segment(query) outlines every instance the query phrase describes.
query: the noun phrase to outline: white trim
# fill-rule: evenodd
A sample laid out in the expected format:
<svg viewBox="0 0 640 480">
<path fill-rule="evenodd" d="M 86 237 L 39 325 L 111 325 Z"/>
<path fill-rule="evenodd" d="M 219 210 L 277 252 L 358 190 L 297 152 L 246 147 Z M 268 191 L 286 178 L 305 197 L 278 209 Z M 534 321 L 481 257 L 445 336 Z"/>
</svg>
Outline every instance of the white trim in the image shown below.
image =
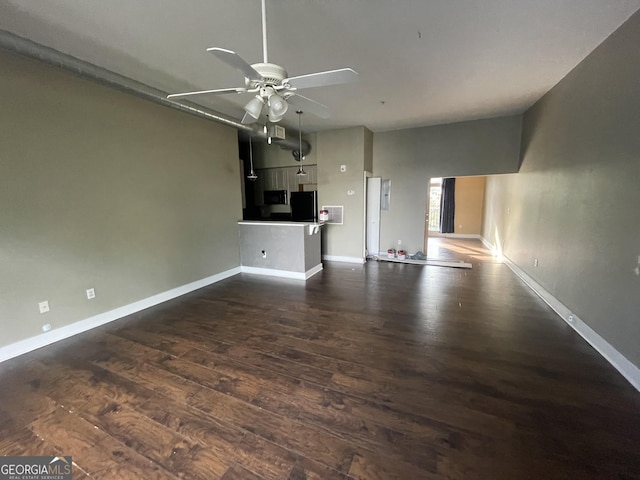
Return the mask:
<svg viewBox="0 0 640 480">
<path fill-rule="evenodd" d="M 305 272 L 305 280 L 309 278 L 323 270 L 323 266 L 321 262 L 319 264 Z"/>
<path fill-rule="evenodd" d="M 503 255 L 502 258 L 505 264 L 569 325 L 614 367 L 622 375 L 640 392 L 640 369 L 623 355 L 583 321 L 566 306 L 507 257 Z M 495 248 L 483 236 L 480 240 L 493 252 L 495 252 Z"/>
<path fill-rule="evenodd" d="M 351 263 L 364 264 L 367 259 L 360 257 L 340 256 L 330 255 L 323 255 L 321 259 L 328 261 L 346 263 Z"/>
<path fill-rule="evenodd" d="M 221 273 L 166 291 L 127 305 L 73 323 L 8 345 L 0 348 L 0 362 L 18 356 L 89 330 L 159 304 L 215 283 L 240 273 L 240 266 Z"/>
<path fill-rule="evenodd" d="M 432 233 L 430 232 L 428 236 L 432 238 L 447 238 L 470 239 L 477 239 L 482 240 L 482 236 L 479 234 L 472 234 L 450 233 L 442 233 L 436 232 Z"/>
<path fill-rule="evenodd" d="M 281 222 L 266 220 L 264 221 L 238 221 L 238 225 L 245 225 L 268 226 L 275 226 L 298 227 L 307 225 L 314 226 L 320 226 L 327 222 Z"/>
<path fill-rule="evenodd" d="M 396 257 L 388 257 L 388 254 L 385 252 L 380 252 L 378 257 L 374 258 L 378 261 L 383 261 L 388 262 L 409 264 L 433 266 L 470 269 L 471 269 L 473 264 L 462 261 L 457 262 L 436 260 L 430 259 L 423 260 L 409 259 L 411 258 L 400 259 Z"/>
<path fill-rule="evenodd" d="M 447 261 L 433 260 L 427 258 L 425 264 L 429 266 L 437 266 L 453 268 L 457 268 L 472 269 L 472 264 L 467 262 L 462 261 L 456 262 Z"/>
<path fill-rule="evenodd" d="M 495 256 L 496 254 L 496 250 L 495 246 L 488 241 L 484 236 L 480 236 L 479 238 L 485 247 Z"/>
<path fill-rule="evenodd" d="M 305 272 L 298 272 L 265 268 L 246 266 L 241 266 L 240 268 L 242 273 L 246 273 L 258 275 L 268 276 L 301 280 L 306 280 L 322 270 L 323 268 L 321 263 Z"/>
<path fill-rule="evenodd" d="M 368 208 L 368 178 L 373 178 L 373 173 L 364 169 L 363 182 L 363 202 L 364 222 L 362 234 L 362 246 L 363 244 L 362 252 L 363 258 L 367 259 L 366 258 L 367 254 L 367 228 L 369 215 Z"/>
</svg>

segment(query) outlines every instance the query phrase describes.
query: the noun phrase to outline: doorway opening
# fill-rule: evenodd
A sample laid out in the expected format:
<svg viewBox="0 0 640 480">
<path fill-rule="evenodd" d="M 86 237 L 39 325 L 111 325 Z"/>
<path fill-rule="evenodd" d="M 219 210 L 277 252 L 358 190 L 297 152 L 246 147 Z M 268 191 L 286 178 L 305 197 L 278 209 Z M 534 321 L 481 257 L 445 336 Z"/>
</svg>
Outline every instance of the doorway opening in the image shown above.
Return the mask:
<svg viewBox="0 0 640 480">
<path fill-rule="evenodd" d="M 448 260 L 460 253 L 466 252 L 471 256 L 478 255 L 477 250 L 484 248 L 479 243 L 482 234 L 484 219 L 484 201 L 486 185 L 486 176 L 462 176 L 456 177 L 431 178 L 427 180 L 428 184 L 425 218 L 425 251 L 428 259 Z"/>
<path fill-rule="evenodd" d="M 365 244 L 366 248 L 365 253 L 365 258 L 374 258 L 378 256 L 380 249 L 380 238 L 381 194 L 381 177 L 371 177 L 372 173 L 365 172 L 366 193 L 365 198 L 366 222 L 365 229 L 366 233 Z"/>
<path fill-rule="evenodd" d="M 431 178 L 429 182 L 428 209 L 428 233 L 431 234 L 440 232 L 441 214 L 442 181 L 442 177 L 437 177 L 435 178 Z"/>
</svg>

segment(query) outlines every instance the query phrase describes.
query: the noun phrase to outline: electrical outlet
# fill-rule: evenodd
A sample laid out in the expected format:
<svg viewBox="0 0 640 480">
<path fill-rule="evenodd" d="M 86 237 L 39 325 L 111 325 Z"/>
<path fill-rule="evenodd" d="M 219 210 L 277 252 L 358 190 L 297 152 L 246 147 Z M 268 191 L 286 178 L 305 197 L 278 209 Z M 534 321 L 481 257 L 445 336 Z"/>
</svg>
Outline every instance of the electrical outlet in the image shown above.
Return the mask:
<svg viewBox="0 0 640 480">
<path fill-rule="evenodd" d="M 534 261 L 534 267 L 538 267 L 538 263 L 539 263 L 537 258 L 535 258 Z"/>
<path fill-rule="evenodd" d="M 342 164 L 344 165 L 340 165 L 340 172 L 342 173 L 346 172 L 346 165 Z"/>
<path fill-rule="evenodd" d="M 46 324 L 42 326 L 42 331 L 46 333 L 46 332 L 50 331 L 52 327 L 51 326 L 50 324 Z"/>
<path fill-rule="evenodd" d="M 87 299 L 92 299 L 96 297 L 94 288 L 89 288 L 91 289 L 87 289 L 86 292 Z"/>
<path fill-rule="evenodd" d="M 46 313 L 50 311 L 50 309 L 48 301 L 43 301 L 38 303 L 40 313 L 42 314 Z"/>
<path fill-rule="evenodd" d="M 397 243 L 399 244 L 397 245 L 401 245 L 402 243 L 403 242 L 399 239 Z"/>
</svg>

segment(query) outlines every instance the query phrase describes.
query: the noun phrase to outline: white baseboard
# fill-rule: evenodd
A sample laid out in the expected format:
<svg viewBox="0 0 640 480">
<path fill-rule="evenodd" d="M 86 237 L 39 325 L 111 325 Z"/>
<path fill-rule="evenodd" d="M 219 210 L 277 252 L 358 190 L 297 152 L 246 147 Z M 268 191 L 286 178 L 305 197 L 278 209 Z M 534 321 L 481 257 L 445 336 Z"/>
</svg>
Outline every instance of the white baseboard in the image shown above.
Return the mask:
<svg viewBox="0 0 640 480">
<path fill-rule="evenodd" d="M 248 273 L 252 274 L 276 277 L 293 279 L 302 280 L 306 280 L 322 270 L 323 268 L 321 263 L 305 272 L 298 272 L 282 270 L 245 266 L 240 267 L 242 273 Z"/>
<path fill-rule="evenodd" d="M 89 330 L 175 298 L 220 281 L 240 273 L 240 266 L 221 273 L 181 286 L 155 295 L 128 305 L 123 306 L 50 331 L 0 348 L 0 362 L 18 356 Z"/>
<path fill-rule="evenodd" d="M 472 264 L 462 261 L 456 262 L 437 260 L 427 258 L 424 260 L 416 260 L 408 258 L 402 259 L 395 257 L 388 257 L 387 252 L 380 252 L 376 260 L 379 261 L 408 264 L 434 266 L 469 269 L 472 269 Z"/>
<path fill-rule="evenodd" d="M 495 256 L 496 254 L 496 250 L 495 246 L 488 241 L 484 236 L 480 236 L 479 238 L 486 248 Z"/>
<path fill-rule="evenodd" d="M 328 261 L 346 263 L 351 263 L 364 264 L 366 260 L 365 258 L 361 257 L 340 256 L 328 255 L 323 255 L 322 259 Z"/>
<path fill-rule="evenodd" d="M 430 232 L 429 237 L 432 238 L 430 237 L 439 238 L 437 237 L 444 238 L 448 238 L 469 239 L 482 239 L 482 236 L 479 234 L 471 234 L 449 233 L 439 233 L 431 234 Z"/>
<path fill-rule="evenodd" d="M 581 336 L 640 392 L 640 369 L 623 355 L 583 321 L 567 307 L 507 257 L 502 255 L 503 262 L 521 279 L 546 303 L 569 325 Z M 481 239 L 484 245 L 493 252 L 496 251 L 495 247 L 483 237 Z"/>
<path fill-rule="evenodd" d="M 323 266 L 321 262 L 320 264 L 319 264 L 305 272 L 305 279 L 309 279 L 309 278 L 323 270 Z"/>
</svg>

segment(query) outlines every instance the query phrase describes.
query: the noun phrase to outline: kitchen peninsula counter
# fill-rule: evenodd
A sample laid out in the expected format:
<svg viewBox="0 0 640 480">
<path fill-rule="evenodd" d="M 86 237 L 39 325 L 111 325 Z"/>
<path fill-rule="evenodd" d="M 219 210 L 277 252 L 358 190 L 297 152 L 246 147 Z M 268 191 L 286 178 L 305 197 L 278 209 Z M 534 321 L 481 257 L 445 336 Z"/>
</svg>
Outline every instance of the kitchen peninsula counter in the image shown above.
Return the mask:
<svg viewBox="0 0 640 480">
<path fill-rule="evenodd" d="M 273 220 L 247 220 L 238 222 L 239 232 L 241 269 L 243 272 L 305 280 L 322 270 L 321 253 L 321 237 L 320 232 L 323 222 L 300 222 Z"/>
</svg>

